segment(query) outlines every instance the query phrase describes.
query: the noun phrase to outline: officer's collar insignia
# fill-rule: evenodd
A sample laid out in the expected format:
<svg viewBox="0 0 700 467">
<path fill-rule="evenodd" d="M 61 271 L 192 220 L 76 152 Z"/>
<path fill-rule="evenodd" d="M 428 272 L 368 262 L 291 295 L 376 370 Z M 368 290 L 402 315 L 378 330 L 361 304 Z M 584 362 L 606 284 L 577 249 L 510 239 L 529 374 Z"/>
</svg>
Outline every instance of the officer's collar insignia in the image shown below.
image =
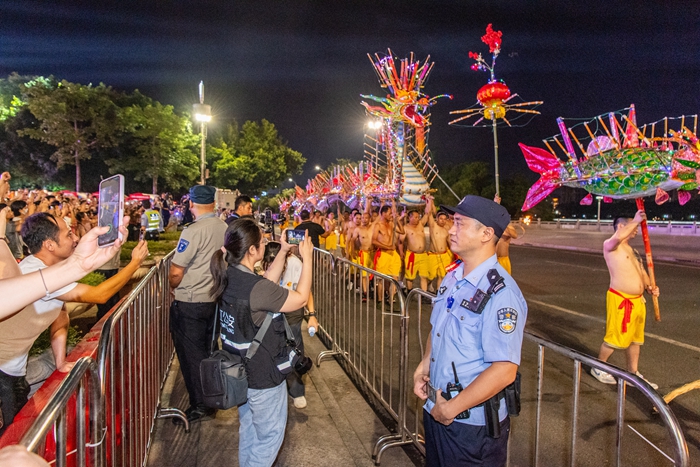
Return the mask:
<svg viewBox="0 0 700 467">
<path fill-rule="evenodd" d="M 184 239 L 180 239 L 177 248 L 177 252 L 179 253 L 183 253 L 187 248 L 190 242 Z"/>
<path fill-rule="evenodd" d="M 439 289 L 439 295 L 445 294 L 444 293 L 446 290 L 446 286 L 441 286 Z"/>
<path fill-rule="evenodd" d="M 508 334 L 513 333 L 516 328 L 517 322 L 517 318 L 518 312 L 512 308 L 507 307 L 499 309 L 497 313 L 498 325 L 499 330 L 503 333 Z"/>
<path fill-rule="evenodd" d="M 460 259 L 455 259 L 451 264 L 446 267 L 446 272 L 450 272 L 456 269 L 462 264 L 462 260 Z"/>
</svg>

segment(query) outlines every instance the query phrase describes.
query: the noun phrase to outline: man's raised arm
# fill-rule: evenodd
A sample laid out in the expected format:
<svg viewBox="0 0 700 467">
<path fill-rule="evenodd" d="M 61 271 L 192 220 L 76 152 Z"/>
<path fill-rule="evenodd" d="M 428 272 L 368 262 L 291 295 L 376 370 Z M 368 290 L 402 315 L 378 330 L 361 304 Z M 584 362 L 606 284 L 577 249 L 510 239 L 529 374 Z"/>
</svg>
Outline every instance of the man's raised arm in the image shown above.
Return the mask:
<svg viewBox="0 0 700 467">
<path fill-rule="evenodd" d="M 91 286 L 84 284 L 79 284 L 70 291 L 59 297 L 58 300 L 65 301 L 87 303 L 104 304 L 126 284 L 143 262 L 148 255 L 147 243 L 142 240 L 138 244 L 132 251 L 132 261 L 114 276 L 108 279 L 97 286 Z"/>
<path fill-rule="evenodd" d="M 646 215 L 644 211 L 638 210 L 633 219 L 617 229 L 612 237 L 608 239 L 604 242 L 604 252 L 610 252 L 616 250 L 620 244 L 631 236 L 635 232 L 642 221 L 646 220 Z"/>
</svg>

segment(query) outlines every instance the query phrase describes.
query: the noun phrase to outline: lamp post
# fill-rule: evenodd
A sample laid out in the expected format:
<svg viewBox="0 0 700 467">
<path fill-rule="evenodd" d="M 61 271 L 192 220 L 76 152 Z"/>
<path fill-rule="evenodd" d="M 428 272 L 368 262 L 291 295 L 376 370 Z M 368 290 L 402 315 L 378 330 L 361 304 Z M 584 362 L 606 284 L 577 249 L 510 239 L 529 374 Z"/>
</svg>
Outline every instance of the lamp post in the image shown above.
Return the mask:
<svg viewBox="0 0 700 467">
<path fill-rule="evenodd" d="M 597 202 L 598 202 L 597 211 L 597 229 L 599 232 L 601 228 L 600 224 L 601 218 L 601 203 L 603 199 L 603 196 L 596 196 Z"/>
<path fill-rule="evenodd" d="M 204 88 L 203 81 L 200 81 L 199 88 L 199 96 L 200 102 L 193 105 L 193 113 L 196 120 L 200 122 L 201 126 L 201 141 L 200 182 L 201 186 L 206 184 L 206 124 L 212 120 L 211 111 L 211 106 L 204 104 Z"/>
</svg>

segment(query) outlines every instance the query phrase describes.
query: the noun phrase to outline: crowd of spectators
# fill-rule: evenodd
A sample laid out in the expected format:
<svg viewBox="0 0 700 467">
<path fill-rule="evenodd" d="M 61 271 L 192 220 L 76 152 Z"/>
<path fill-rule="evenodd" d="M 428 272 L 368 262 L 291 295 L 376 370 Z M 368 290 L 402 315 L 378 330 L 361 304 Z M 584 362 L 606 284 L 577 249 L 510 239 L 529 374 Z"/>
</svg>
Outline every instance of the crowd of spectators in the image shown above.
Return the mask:
<svg viewBox="0 0 700 467">
<path fill-rule="evenodd" d="M 124 238 L 108 248 L 97 248 L 97 236 L 106 232 L 107 227 L 98 227 L 98 193 L 84 194 L 67 191 L 52 192 L 40 189 L 10 189 L 11 175 L 7 172 L 0 174 L 0 291 L 14 290 L 15 294 L 0 314 L 0 436 L 28 400 L 29 387 L 25 378 L 28 350 L 43 330 L 50 329 L 51 348 L 58 371 L 67 372 L 73 366 L 66 363 L 66 337 L 70 318 L 63 303 L 67 301 L 101 304 L 97 316 L 98 321 L 118 301 L 118 293 L 140 266 L 148 254 L 147 240 L 158 240 L 161 233 L 184 228 L 170 275 L 182 268 L 181 275 L 193 266 L 180 267 L 195 246 L 196 230 L 208 221 L 217 223 L 216 252 L 224 243 L 224 231 L 237 229 L 247 222 L 256 236 L 255 254 L 246 253 L 252 260 L 245 264 L 251 272 L 258 271 L 265 243 L 274 231 L 271 213 L 253 212 L 253 199 L 245 195 L 238 196 L 232 209 L 224 209 L 214 212 L 214 187 L 196 186 L 189 192 L 207 200 L 184 197 L 176 204 L 171 195 L 145 196 L 125 202 L 124 225 L 120 228 Z M 300 276 L 300 260 L 289 253 L 289 245 L 281 238 L 284 262 L 270 266 L 268 288 L 284 291 L 285 296 L 302 297 L 290 304 L 275 308 L 261 307 L 267 311 L 296 311 L 301 318 L 310 286 L 311 242 L 304 249 L 306 267 L 303 280 Z M 0 459 L 19 465 L 47 465 L 43 460 L 20 448 L 12 447 L 0 450 Z M 296 408 L 306 407 L 301 376 L 296 374 L 289 389 Z M 213 410 L 202 407 L 196 399 L 186 413 L 190 422 L 206 420 Z M 75 282 L 97 268 L 107 279 L 96 287 Z M 120 249 L 124 241 L 138 242 L 132 251 L 132 260 L 124 267 L 120 267 Z M 211 248 L 196 254 L 203 266 L 201 274 L 189 274 L 199 279 L 209 274 Z M 268 414 L 279 423 L 278 444 L 267 454 L 273 462 L 283 436 L 286 417 L 279 419 L 278 414 Z M 175 304 L 184 309 L 189 302 L 176 294 L 190 282 L 169 280 L 175 292 Z M 285 380 L 283 376 L 275 379 L 279 400 L 286 410 Z M 293 321 L 295 338 L 301 341 L 300 322 Z M 192 299 L 194 292 L 210 294 L 209 286 L 188 294 Z M 204 235 L 201 242 L 208 243 L 212 236 Z M 207 324 L 213 323 L 213 316 L 207 315 Z M 230 273 L 237 262 L 228 263 Z M 178 356 L 182 362 L 185 357 L 180 350 Z M 196 371 L 199 362 L 191 364 Z M 279 223 L 285 218 L 276 216 Z M 211 330 L 205 336 L 210 340 Z"/>
</svg>

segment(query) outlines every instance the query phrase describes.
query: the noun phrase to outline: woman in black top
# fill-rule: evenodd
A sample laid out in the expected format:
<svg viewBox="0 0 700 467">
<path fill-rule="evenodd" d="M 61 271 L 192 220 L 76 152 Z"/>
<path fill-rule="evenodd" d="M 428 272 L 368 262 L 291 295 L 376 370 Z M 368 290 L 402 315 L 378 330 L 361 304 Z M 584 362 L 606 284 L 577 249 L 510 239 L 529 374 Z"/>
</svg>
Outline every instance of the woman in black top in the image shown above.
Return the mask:
<svg viewBox="0 0 700 467">
<path fill-rule="evenodd" d="M 296 290 L 288 290 L 277 285 L 284 267 L 286 253 L 290 248 L 283 234 L 281 252 L 263 276 L 254 274 L 254 266 L 264 255 L 263 233 L 255 221 L 249 218 L 240 218 L 231 223 L 226 231 L 223 249 L 215 253 L 211 261 L 211 270 L 214 280 L 212 295 L 220 301 L 221 340 L 224 349 L 231 353 L 245 357 L 249 345 L 268 314 L 272 312 L 272 322 L 253 358 L 246 363 L 248 379 L 248 401 L 239 408 L 239 466 L 272 466 L 283 441 L 287 417 L 286 375 L 291 369 L 282 313 L 292 312 L 306 305 L 311 287 L 313 246 L 308 236 L 298 245 L 303 261 L 302 272 Z"/>
</svg>

